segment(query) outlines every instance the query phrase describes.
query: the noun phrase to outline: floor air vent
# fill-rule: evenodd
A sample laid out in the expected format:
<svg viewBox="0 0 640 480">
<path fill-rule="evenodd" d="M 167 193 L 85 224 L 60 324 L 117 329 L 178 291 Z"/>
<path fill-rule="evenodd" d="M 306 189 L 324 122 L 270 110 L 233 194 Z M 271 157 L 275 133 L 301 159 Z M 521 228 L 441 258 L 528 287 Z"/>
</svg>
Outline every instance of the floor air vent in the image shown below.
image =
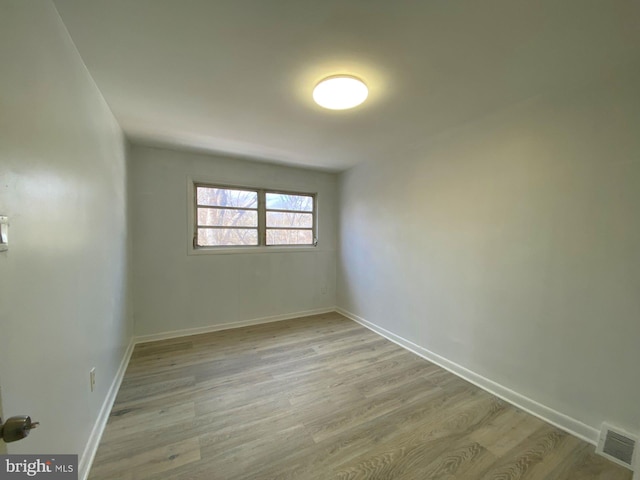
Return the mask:
<svg viewBox="0 0 640 480">
<path fill-rule="evenodd" d="M 619 429 L 607 424 L 603 424 L 596 452 L 623 466 L 633 470 L 634 463 L 634 455 L 638 441 L 637 438 Z"/>
</svg>

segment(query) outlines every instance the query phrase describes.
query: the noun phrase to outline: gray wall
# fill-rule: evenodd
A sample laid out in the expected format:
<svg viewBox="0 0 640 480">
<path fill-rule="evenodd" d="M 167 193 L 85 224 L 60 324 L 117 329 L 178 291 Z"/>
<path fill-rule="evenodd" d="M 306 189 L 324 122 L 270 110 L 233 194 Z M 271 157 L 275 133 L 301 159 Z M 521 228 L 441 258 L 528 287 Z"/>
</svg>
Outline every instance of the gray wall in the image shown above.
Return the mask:
<svg viewBox="0 0 640 480">
<path fill-rule="evenodd" d="M 134 251 L 134 303 L 136 335 L 147 335 L 224 324 L 330 308 L 335 305 L 337 224 L 336 175 L 301 169 L 164 149 L 135 146 L 131 152 L 131 166 Z M 215 183 L 318 192 L 318 248 L 299 251 L 294 249 L 284 252 L 187 255 L 192 233 L 188 212 L 188 180 Z"/>
<path fill-rule="evenodd" d="M 406 147 L 386 163 L 359 166 L 341 175 L 341 241 L 337 303 L 341 307 L 474 372 L 596 429 L 604 419 L 634 432 L 640 431 L 640 384 L 638 380 L 640 320 L 640 102 L 637 78 L 627 77 L 606 83 L 541 95 L 499 113 L 440 135 L 432 141 Z"/>
<path fill-rule="evenodd" d="M 82 453 L 133 333 L 128 308 L 128 237 L 127 232 L 125 142 L 121 131 L 84 66 L 51 1 L 2 0 L 0 8 L 0 214 L 10 216 L 10 250 L 0 254 L 0 377 L 5 415 L 29 414 L 42 425 L 25 440 L 8 445 L 10 453 Z M 89 370 L 96 366 L 96 391 L 90 393 Z"/>
</svg>

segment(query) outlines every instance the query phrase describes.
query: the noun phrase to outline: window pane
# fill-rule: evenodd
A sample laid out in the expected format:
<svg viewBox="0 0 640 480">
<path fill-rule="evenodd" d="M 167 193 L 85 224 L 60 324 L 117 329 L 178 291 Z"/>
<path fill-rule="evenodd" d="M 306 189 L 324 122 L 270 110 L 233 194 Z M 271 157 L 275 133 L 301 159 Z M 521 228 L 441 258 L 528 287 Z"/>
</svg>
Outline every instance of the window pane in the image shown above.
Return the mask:
<svg viewBox="0 0 640 480">
<path fill-rule="evenodd" d="M 228 209 L 198 208 L 198 226 L 240 226 L 257 227 L 258 218 L 257 211 Z"/>
<path fill-rule="evenodd" d="M 308 228 L 312 228 L 313 224 L 313 215 L 310 213 L 296 213 L 274 212 L 267 212 L 267 227 L 287 227 Z"/>
<path fill-rule="evenodd" d="M 313 245 L 313 239 L 312 230 L 277 230 L 267 229 L 267 245 Z"/>
<path fill-rule="evenodd" d="M 258 194 L 254 191 L 227 189 L 221 188 L 203 187 L 197 186 L 197 205 L 232 207 L 253 208 L 257 208 L 258 202 Z"/>
<path fill-rule="evenodd" d="M 309 196 L 274 193 L 266 193 L 266 205 L 267 209 L 295 210 L 296 211 L 306 211 L 310 212 L 313 211 L 313 197 Z"/>
<path fill-rule="evenodd" d="M 206 229 L 198 228 L 198 246 L 229 246 L 258 245 L 258 234 L 257 229 L 226 229 L 222 228 L 210 229 Z"/>
</svg>

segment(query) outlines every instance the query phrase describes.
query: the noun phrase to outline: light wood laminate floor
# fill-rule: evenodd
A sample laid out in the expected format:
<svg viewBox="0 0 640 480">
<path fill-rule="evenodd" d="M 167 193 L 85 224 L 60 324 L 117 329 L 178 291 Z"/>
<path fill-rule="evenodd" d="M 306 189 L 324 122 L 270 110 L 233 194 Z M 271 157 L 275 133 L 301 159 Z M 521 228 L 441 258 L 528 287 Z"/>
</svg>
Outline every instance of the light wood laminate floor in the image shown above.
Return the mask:
<svg viewBox="0 0 640 480">
<path fill-rule="evenodd" d="M 335 313 L 139 345 L 135 348 L 90 474 L 91 480 L 184 479 L 293 479 L 314 480 L 337 479 L 385 479 L 416 480 L 429 479 L 630 480 L 632 473 L 594 454 L 594 447 L 514 407 Z"/>
</svg>

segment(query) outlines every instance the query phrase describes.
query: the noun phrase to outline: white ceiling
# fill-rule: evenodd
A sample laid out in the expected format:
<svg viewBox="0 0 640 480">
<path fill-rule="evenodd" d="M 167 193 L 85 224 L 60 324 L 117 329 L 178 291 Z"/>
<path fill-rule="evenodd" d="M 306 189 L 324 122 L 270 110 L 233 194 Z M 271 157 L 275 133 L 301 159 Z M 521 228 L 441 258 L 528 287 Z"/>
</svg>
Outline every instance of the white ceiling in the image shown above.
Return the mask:
<svg viewBox="0 0 640 480">
<path fill-rule="evenodd" d="M 564 87 L 638 65 L 640 42 L 640 2 L 634 0 L 112 0 L 54 0 L 60 14 L 88 68 L 128 137 L 138 143 L 195 149 L 339 171 L 361 162 L 381 160 L 394 161 L 408 146 L 454 126 L 472 120 L 551 88 Z M 314 105 L 311 98 L 312 87 L 323 77 L 337 72 L 361 76 L 371 88 L 368 102 L 351 111 L 328 111 Z"/>
</svg>

